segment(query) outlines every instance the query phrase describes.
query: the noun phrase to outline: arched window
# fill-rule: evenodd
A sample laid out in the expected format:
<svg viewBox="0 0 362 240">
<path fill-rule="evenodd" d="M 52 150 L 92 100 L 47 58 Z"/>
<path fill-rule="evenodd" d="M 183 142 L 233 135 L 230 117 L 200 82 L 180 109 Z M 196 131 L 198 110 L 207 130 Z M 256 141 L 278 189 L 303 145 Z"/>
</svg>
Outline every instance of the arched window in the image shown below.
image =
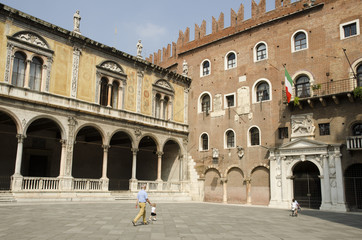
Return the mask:
<svg viewBox="0 0 362 240">
<path fill-rule="evenodd" d="M 26 59 L 26 55 L 20 52 L 16 52 L 14 58 L 13 64 L 12 79 L 12 84 L 19 87 L 23 87 L 24 85 L 25 77 Z"/>
<path fill-rule="evenodd" d="M 294 43 L 295 51 L 301 50 L 307 48 L 307 41 L 306 34 L 303 32 L 297 32 L 299 33 L 295 34 L 294 39 Z"/>
<path fill-rule="evenodd" d="M 249 132 L 250 140 L 250 145 L 252 146 L 256 145 L 260 145 L 260 138 L 259 129 L 256 127 L 252 127 Z"/>
<path fill-rule="evenodd" d="M 201 99 L 201 102 L 202 112 L 209 112 L 210 110 L 210 96 L 208 94 L 204 94 Z"/>
<path fill-rule="evenodd" d="M 206 76 L 210 74 L 210 62 L 207 60 L 205 60 L 202 64 L 202 76 Z"/>
<path fill-rule="evenodd" d="M 118 97 L 119 85 L 118 81 L 114 81 L 112 85 L 111 105 L 112 107 L 117 109 L 118 107 Z"/>
<path fill-rule="evenodd" d="M 257 85 L 256 93 L 257 97 L 257 102 L 265 101 L 270 99 L 269 92 L 269 84 L 267 82 L 263 81 Z"/>
<path fill-rule="evenodd" d="M 31 62 L 30 65 L 29 87 L 30 89 L 40 91 L 41 86 L 42 74 L 42 67 L 43 63 L 42 59 L 38 57 L 34 57 Z"/>
<path fill-rule="evenodd" d="M 232 52 L 228 54 L 227 57 L 227 69 L 235 68 L 236 66 L 236 56 L 234 52 Z"/>
<path fill-rule="evenodd" d="M 100 105 L 103 106 L 107 106 L 108 102 L 108 79 L 104 77 L 102 78 L 101 79 L 100 99 Z"/>
<path fill-rule="evenodd" d="M 354 124 L 352 128 L 353 136 L 362 136 L 362 123 L 356 123 L 358 124 Z"/>
<path fill-rule="evenodd" d="M 234 148 L 235 146 L 235 135 L 233 131 L 232 130 L 228 130 L 226 133 L 226 147 L 229 148 Z"/>
<path fill-rule="evenodd" d="M 256 51 L 257 57 L 257 61 L 259 61 L 265 59 L 266 59 L 267 55 L 265 54 L 267 53 L 266 50 L 266 45 L 263 43 L 261 43 L 257 46 Z"/>
<path fill-rule="evenodd" d="M 160 118 L 161 114 L 160 111 L 161 113 L 161 96 L 160 94 L 156 94 L 155 103 L 155 116 L 156 118 Z"/>
<path fill-rule="evenodd" d="M 357 71 L 357 86 L 362 87 L 362 64 L 358 66 Z"/>
<path fill-rule="evenodd" d="M 201 150 L 204 151 L 210 150 L 209 149 L 209 138 L 207 134 L 205 133 L 204 132 L 201 136 Z"/>
<path fill-rule="evenodd" d="M 164 98 L 164 102 L 163 115 L 165 120 L 167 120 L 169 115 L 169 104 L 170 100 L 168 96 L 165 96 Z"/>
<path fill-rule="evenodd" d="M 297 97 L 302 97 L 302 98 L 306 97 L 310 97 L 310 81 L 308 77 L 304 75 L 297 78 L 295 86 L 296 94 Z"/>
</svg>

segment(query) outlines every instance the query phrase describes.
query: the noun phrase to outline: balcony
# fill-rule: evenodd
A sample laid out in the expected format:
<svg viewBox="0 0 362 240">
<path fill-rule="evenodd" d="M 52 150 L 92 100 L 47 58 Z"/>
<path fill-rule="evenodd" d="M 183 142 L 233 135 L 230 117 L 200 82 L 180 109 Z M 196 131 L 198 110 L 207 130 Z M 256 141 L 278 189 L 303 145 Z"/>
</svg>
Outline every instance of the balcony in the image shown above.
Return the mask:
<svg viewBox="0 0 362 240">
<path fill-rule="evenodd" d="M 332 99 L 335 104 L 339 104 L 342 97 L 347 97 L 350 102 L 354 102 L 353 90 L 357 87 L 357 82 L 354 78 L 345 79 L 336 81 L 331 80 L 331 81 L 319 84 L 311 85 L 308 93 L 304 96 L 298 98 L 298 104 L 295 104 L 297 98 L 293 95 L 292 100 L 289 104 L 292 105 L 298 105 L 298 107 L 302 109 L 306 102 L 313 109 L 315 102 L 320 102 L 324 106 L 328 105 L 326 99 Z M 293 87 L 293 93 L 295 93 L 295 89 Z"/>
<path fill-rule="evenodd" d="M 362 150 L 362 136 L 351 136 L 349 137 L 348 137 L 346 141 L 347 149 L 348 150 Z"/>
</svg>

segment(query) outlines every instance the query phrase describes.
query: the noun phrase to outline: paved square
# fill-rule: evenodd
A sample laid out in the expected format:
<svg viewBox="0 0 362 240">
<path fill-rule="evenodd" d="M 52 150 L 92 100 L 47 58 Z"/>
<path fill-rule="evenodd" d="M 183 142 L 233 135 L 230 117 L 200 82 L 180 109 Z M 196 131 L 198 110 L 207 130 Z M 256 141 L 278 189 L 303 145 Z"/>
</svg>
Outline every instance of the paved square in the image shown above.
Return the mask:
<svg viewBox="0 0 362 240">
<path fill-rule="evenodd" d="M 157 221 L 152 224 L 133 226 L 131 221 L 138 212 L 134 202 L 89 202 L 70 203 L 6 203 L 0 205 L 0 239 L 13 240 L 25 239 L 38 240 L 50 239 L 54 240 L 63 239 L 71 240 L 105 239 L 109 240 L 118 239 L 126 240 L 130 239 L 149 240 L 200 240 L 221 239 L 225 240 L 234 239 L 309 239 L 362 239 L 362 213 L 338 213 L 309 210 L 303 210 L 299 217 L 289 217 L 289 211 L 281 209 L 273 209 L 265 207 L 253 207 L 247 206 L 204 203 L 157 203 Z M 147 205 L 147 218 L 150 213 L 150 207 Z"/>
</svg>

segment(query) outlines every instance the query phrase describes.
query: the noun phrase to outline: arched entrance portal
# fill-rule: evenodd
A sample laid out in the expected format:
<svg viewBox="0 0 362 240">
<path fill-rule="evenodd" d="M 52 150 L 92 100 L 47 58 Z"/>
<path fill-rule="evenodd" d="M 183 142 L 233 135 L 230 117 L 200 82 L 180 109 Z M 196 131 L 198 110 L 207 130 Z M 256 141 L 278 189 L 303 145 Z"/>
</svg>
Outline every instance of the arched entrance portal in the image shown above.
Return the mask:
<svg viewBox="0 0 362 240">
<path fill-rule="evenodd" d="M 223 200 L 223 187 L 221 182 L 221 178 L 219 172 L 215 169 L 210 169 L 206 172 L 205 176 L 205 180 L 204 187 L 205 188 L 204 193 L 204 201 L 209 202 L 222 202 Z"/>
<path fill-rule="evenodd" d="M 362 164 L 354 164 L 347 168 L 345 172 L 345 187 L 346 201 L 349 209 L 353 211 L 358 210 L 362 210 Z"/>
<path fill-rule="evenodd" d="M 153 181 L 157 179 L 157 169 L 158 163 L 157 148 L 156 142 L 149 136 L 145 136 L 147 137 L 143 137 L 139 144 L 139 151 L 137 154 L 136 176 L 137 180 L 149 180 Z"/>
<path fill-rule="evenodd" d="M 174 141 L 170 140 L 164 145 L 163 152 L 161 169 L 161 179 L 164 181 L 179 181 L 180 179 L 180 163 L 179 159 L 180 155 L 180 148 L 178 144 Z"/>
<path fill-rule="evenodd" d="M 55 177 L 59 176 L 60 170 L 61 148 L 61 132 L 59 127 L 53 120 L 47 119 L 41 118 L 43 119 L 38 119 L 31 123 L 27 130 L 26 137 L 24 141 L 23 149 L 23 159 L 21 167 L 21 173 L 23 176 L 38 177 Z"/>
<path fill-rule="evenodd" d="M 229 170 L 227 180 L 227 202 L 230 203 L 241 203 L 245 204 L 246 202 L 246 185 L 244 179 L 243 172 L 238 168 L 233 168 Z"/>
<path fill-rule="evenodd" d="M 126 133 L 122 132 L 118 132 L 114 134 L 110 142 L 110 148 L 108 151 L 108 160 L 107 175 L 109 179 L 109 191 L 124 190 L 129 190 L 129 180 L 132 176 L 132 153 L 131 149 L 132 147 L 132 143 L 130 137 Z"/>
<path fill-rule="evenodd" d="M 293 181 L 294 197 L 302 207 L 317 209 L 319 209 L 321 204 L 321 185 L 319 176 L 320 174 L 319 170 L 315 164 L 309 161 L 303 161 L 305 162 L 300 162 L 294 167 L 293 172 Z"/>
<path fill-rule="evenodd" d="M 251 200 L 253 205 L 268 205 L 270 200 L 270 190 L 269 185 L 270 187 L 269 179 L 270 179 L 269 175 L 269 171 L 267 168 L 263 167 L 257 167 L 252 171 L 251 180 Z"/>
<path fill-rule="evenodd" d="M 10 190 L 11 177 L 14 173 L 15 169 L 15 163 L 17 151 L 17 140 L 16 136 L 17 132 L 16 126 L 12 118 L 6 113 L 0 112 L 0 153 L 1 151 L 0 160 L 0 190 Z"/>
<path fill-rule="evenodd" d="M 82 128 L 78 133 L 76 137 L 76 142 L 74 146 L 73 155 L 72 177 L 77 178 L 82 178 L 97 179 L 101 178 L 102 174 L 103 153 L 104 151 L 102 147 L 102 139 L 101 135 L 98 130 L 91 126 L 87 126 Z"/>
</svg>

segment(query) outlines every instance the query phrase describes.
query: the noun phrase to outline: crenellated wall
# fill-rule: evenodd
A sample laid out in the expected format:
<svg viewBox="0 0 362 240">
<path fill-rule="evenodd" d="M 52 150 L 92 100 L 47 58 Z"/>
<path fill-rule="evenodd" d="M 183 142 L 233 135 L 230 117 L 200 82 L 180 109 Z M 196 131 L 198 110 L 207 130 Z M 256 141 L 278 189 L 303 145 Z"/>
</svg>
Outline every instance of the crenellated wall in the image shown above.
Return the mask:
<svg viewBox="0 0 362 240">
<path fill-rule="evenodd" d="M 212 16 L 212 33 L 207 35 L 206 22 L 204 19 L 201 24 L 202 25 L 195 24 L 195 36 L 193 40 L 190 40 L 190 29 L 188 26 L 185 31 L 180 30 L 178 40 L 177 38 L 177 43 L 172 42 L 172 52 L 171 49 L 171 44 L 168 45 L 150 55 L 146 60 L 152 63 L 165 67 L 169 67 L 176 63 L 176 60 L 180 54 L 191 50 L 217 41 L 226 37 L 240 33 L 269 22 L 276 20 L 281 17 L 289 15 L 310 7 L 325 2 L 332 1 L 334 0 L 315 0 L 314 2 L 310 0 L 302 0 L 292 3 L 291 0 L 275 0 L 275 9 L 271 11 L 266 12 L 266 0 L 260 0 L 259 4 L 252 0 L 251 11 L 251 18 L 244 21 L 244 5 L 241 4 L 238 11 L 231 9 L 230 16 L 230 26 L 225 28 L 224 23 L 224 13 L 221 12 L 218 19 Z"/>
</svg>

